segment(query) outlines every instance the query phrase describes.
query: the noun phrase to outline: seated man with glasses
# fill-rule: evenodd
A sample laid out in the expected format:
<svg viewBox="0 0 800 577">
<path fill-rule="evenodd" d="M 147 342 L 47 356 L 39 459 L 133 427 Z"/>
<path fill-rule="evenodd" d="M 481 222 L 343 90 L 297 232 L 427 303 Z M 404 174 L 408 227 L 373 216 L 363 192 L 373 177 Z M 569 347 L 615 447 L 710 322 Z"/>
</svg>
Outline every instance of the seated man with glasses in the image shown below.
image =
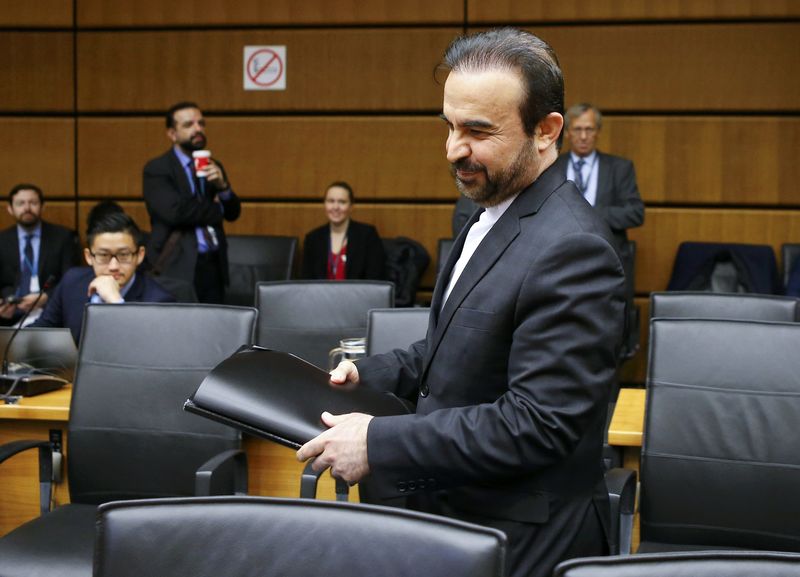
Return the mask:
<svg viewBox="0 0 800 577">
<path fill-rule="evenodd" d="M 112 211 L 92 219 L 87 236 L 88 248 L 84 249 L 85 260 L 91 266 L 73 268 L 67 271 L 51 296 L 42 314 L 32 326 L 57 327 L 66 327 L 70 329 L 77 345 L 80 337 L 85 303 L 163 302 L 176 302 L 173 296 L 152 279 L 136 271 L 145 258 L 145 249 L 141 241 L 141 232 L 131 217 L 123 212 Z"/>
</svg>

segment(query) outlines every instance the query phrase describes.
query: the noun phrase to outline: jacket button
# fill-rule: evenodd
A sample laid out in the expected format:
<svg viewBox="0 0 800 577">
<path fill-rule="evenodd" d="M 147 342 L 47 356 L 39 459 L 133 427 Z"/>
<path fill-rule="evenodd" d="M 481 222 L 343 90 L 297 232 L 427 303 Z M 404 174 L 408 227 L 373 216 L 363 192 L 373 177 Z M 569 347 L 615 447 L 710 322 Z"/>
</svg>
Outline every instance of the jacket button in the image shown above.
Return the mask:
<svg viewBox="0 0 800 577">
<path fill-rule="evenodd" d="M 427 384 L 423 384 L 419 389 L 419 395 L 422 397 L 427 397 L 429 393 L 429 388 Z"/>
<path fill-rule="evenodd" d="M 402 482 L 398 482 L 397 485 L 397 490 L 402 493 L 406 492 L 406 483 Z"/>
</svg>

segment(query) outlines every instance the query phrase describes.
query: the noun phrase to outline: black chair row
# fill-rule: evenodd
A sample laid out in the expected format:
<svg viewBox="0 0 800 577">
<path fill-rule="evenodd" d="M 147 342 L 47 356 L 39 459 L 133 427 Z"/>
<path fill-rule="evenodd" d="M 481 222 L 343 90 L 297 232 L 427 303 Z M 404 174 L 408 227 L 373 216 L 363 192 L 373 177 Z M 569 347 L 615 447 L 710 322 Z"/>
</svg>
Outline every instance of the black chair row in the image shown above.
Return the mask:
<svg viewBox="0 0 800 577">
<path fill-rule="evenodd" d="M 796 491 L 800 478 L 800 442 L 792 431 L 800 415 L 800 357 L 794 352 L 800 339 L 800 299 L 767 295 L 678 292 L 652 293 L 651 298 L 650 343 L 647 376 L 647 395 L 641 465 L 640 517 L 641 537 L 639 553 L 720 549 L 755 549 L 800 552 L 800 525 L 796 522 L 800 501 Z M 602 571 L 625 570 L 612 564 Z"/>
</svg>

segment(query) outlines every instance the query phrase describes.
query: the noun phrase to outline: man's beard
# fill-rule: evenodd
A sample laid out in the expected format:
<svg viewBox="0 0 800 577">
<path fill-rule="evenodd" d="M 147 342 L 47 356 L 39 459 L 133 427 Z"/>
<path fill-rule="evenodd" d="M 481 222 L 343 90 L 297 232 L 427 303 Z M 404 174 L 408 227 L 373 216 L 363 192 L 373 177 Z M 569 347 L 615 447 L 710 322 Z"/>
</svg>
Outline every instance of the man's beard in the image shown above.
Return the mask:
<svg viewBox="0 0 800 577">
<path fill-rule="evenodd" d="M 538 173 L 531 170 L 532 166 L 537 163 L 534 153 L 534 146 L 532 142 L 526 144 L 519 152 L 513 162 L 503 170 L 491 176 L 484 166 L 479 163 L 471 163 L 465 158 L 450 164 L 451 173 L 461 194 L 484 207 L 495 206 L 519 192 L 531 183 L 528 175 Z M 456 170 L 472 172 L 482 171 L 485 176 L 485 184 L 466 185 L 457 176 Z"/>
<path fill-rule="evenodd" d="M 39 216 L 33 213 L 24 213 L 18 218 L 18 223 L 24 227 L 28 228 L 32 228 L 39 224 L 40 218 Z"/>
<path fill-rule="evenodd" d="M 189 154 L 194 151 L 206 149 L 207 140 L 204 134 L 199 134 L 192 138 L 191 138 L 179 143 L 180 147 Z"/>
</svg>

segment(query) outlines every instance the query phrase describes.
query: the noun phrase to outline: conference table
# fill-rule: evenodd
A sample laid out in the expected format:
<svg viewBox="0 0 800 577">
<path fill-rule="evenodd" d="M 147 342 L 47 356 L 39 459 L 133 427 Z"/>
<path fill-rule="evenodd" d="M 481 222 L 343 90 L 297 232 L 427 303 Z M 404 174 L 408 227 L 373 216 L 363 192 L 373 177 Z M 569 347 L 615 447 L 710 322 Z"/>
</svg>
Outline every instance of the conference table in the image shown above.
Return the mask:
<svg viewBox="0 0 800 577">
<path fill-rule="evenodd" d="M 49 440 L 52 434 L 61 436 L 65 458 L 62 481 L 55 484 L 53 494 L 54 505 L 69 503 L 69 496 L 66 461 L 69 457 L 68 448 L 67 428 L 72 387 L 68 385 L 62 389 L 39 395 L 20 399 L 19 403 L 14 405 L 0 404 L 0 445 L 16 440 L 31 439 Z M 254 495 L 289 497 L 299 497 L 301 475 L 304 465 L 296 460 L 294 450 L 263 439 L 245 435 L 243 439 L 243 447 L 247 453 L 249 494 Z M 29 450 L 10 458 L 0 465 L 0 537 L 21 524 L 39 515 L 38 450 Z M 327 472 L 320 479 L 318 487 L 318 499 L 335 500 L 335 483 Z M 352 487 L 350 493 L 350 501 L 358 501 L 357 487 Z"/>
</svg>

